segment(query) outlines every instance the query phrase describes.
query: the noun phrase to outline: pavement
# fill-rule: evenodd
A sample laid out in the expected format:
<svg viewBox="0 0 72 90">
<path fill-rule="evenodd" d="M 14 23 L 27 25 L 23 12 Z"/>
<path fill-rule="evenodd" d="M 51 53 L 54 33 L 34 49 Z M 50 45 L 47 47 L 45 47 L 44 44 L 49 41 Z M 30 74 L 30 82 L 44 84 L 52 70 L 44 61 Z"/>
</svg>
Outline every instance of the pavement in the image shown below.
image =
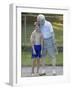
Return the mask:
<svg viewBox="0 0 72 90">
<path fill-rule="evenodd" d="M 29 66 L 27 67 L 26 66 L 25 67 L 24 66 L 21 68 L 21 77 L 32 77 L 32 73 L 31 72 L 32 72 L 32 67 L 30 67 Z M 45 67 L 46 75 L 45 76 L 53 76 L 53 74 L 52 74 L 52 66 L 47 66 Z M 56 66 L 56 76 L 58 76 L 58 75 L 63 75 L 63 66 Z M 42 71 L 42 68 L 40 68 L 40 71 Z M 40 75 L 35 75 L 35 76 L 40 76 Z M 36 68 L 35 68 L 35 71 L 36 71 Z M 43 76 L 44 76 L 44 75 Z"/>
</svg>

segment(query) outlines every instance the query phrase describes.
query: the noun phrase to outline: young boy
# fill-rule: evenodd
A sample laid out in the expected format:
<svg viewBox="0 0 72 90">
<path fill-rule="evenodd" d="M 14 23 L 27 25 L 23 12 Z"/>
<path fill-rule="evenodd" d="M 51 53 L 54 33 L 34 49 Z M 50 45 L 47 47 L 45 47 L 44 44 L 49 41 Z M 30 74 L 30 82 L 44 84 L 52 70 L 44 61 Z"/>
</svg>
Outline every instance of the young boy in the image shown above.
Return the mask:
<svg viewBox="0 0 72 90">
<path fill-rule="evenodd" d="M 36 62 L 37 60 L 37 75 L 39 73 L 40 61 L 41 56 L 41 52 L 42 48 L 41 50 L 43 41 L 42 34 L 41 33 L 38 25 L 36 21 L 34 24 L 35 26 L 35 30 L 32 32 L 30 40 L 31 41 L 32 49 L 32 75 L 34 75 L 34 70 Z"/>
</svg>

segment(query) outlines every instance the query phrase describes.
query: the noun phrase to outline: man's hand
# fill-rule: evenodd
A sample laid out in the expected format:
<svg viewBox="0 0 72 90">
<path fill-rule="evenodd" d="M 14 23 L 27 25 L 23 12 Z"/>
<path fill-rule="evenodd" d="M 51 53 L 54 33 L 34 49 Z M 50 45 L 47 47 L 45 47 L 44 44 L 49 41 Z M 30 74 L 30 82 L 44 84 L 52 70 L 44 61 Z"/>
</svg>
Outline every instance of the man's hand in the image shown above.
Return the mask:
<svg viewBox="0 0 72 90">
<path fill-rule="evenodd" d="M 58 49 L 56 52 L 56 55 L 58 55 Z"/>
<path fill-rule="evenodd" d="M 56 55 L 58 55 L 58 51 L 56 45 L 55 48 Z"/>
</svg>

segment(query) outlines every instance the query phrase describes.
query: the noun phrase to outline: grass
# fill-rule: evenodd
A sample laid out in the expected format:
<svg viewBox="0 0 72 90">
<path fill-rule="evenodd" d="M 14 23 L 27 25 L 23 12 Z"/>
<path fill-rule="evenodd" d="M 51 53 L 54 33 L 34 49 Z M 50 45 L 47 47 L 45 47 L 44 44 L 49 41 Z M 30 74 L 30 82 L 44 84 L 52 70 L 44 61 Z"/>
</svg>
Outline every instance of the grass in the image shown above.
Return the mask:
<svg viewBox="0 0 72 90">
<path fill-rule="evenodd" d="M 26 65 L 24 66 L 28 65 L 26 66 L 31 65 L 32 65 L 31 53 L 29 52 L 22 52 L 22 57 L 21 55 L 22 62 L 22 66 Z M 58 66 L 63 65 L 63 53 L 59 53 L 57 56 L 57 65 L 60 65 Z M 47 56 L 46 58 L 46 63 L 47 65 L 51 65 L 51 61 Z"/>
</svg>

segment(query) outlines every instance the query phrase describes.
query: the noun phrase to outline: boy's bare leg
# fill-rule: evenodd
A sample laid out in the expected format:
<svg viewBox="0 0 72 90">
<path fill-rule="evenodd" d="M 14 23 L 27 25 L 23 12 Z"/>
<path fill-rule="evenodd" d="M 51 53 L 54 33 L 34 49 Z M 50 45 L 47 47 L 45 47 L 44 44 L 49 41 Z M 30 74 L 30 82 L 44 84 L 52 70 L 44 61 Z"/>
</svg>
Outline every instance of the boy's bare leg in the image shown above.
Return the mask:
<svg viewBox="0 0 72 90">
<path fill-rule="evenodd" d="M 34 74 L 35 62 L 36 62 L 34 58 L 32 61 L 32 74 Z"/>
<path fill-rule="evenodd" d="M 39 73 L 40 63 L 40 59 L 37 59 L 37 73 Z"/>
</svg>

